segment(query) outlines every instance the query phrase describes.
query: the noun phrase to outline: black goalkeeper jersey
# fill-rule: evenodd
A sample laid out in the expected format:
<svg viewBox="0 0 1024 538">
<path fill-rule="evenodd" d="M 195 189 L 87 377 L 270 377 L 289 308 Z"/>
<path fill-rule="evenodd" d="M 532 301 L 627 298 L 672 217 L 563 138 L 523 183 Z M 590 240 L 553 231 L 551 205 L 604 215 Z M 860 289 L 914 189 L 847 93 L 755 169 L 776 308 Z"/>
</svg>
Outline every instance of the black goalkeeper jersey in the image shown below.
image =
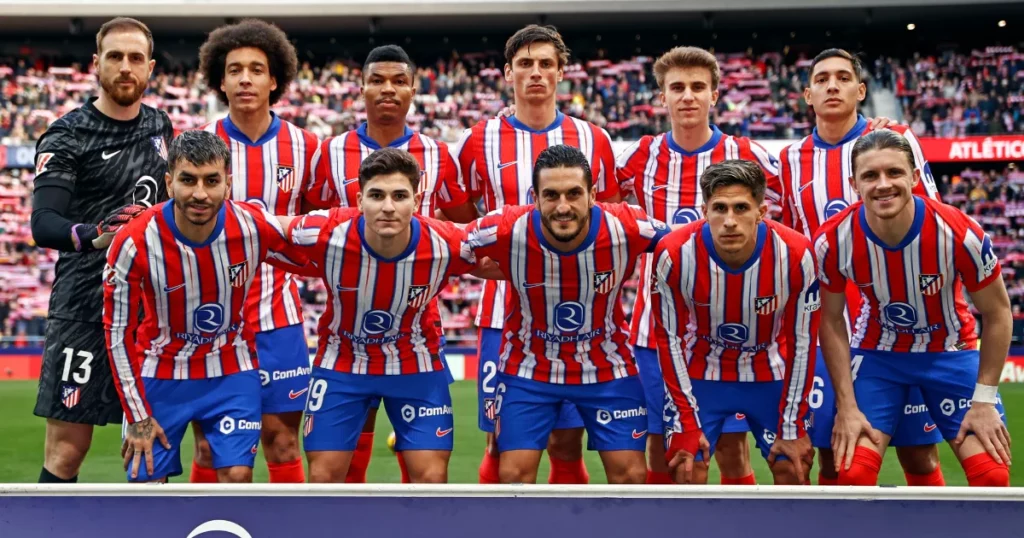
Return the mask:
<svg viewBox="0 0 1024 538">
<path fill-rule="evenodd" d="M 174 135 L 172 124 L 164 112 L 142 105 L 138 116 L 133 120 L 119 121 L 102 114 L 94 105 L 95 97 L 86 104 L 55 121 L 37 143 L 35 188 L 57 186 L 71 191 L 71 202 L 63 217 L 75 223 L 98 224 L 107 213 L 131 203 L 149 206 L 166 200 L 165 174 L 167 170 L 167 149 Z M 103 306 L 102 275 L 106 253 L 104 249 L 84 252 L 60 251 L 47 315 L 51 318 L 101 323 Z"/>
</svg>

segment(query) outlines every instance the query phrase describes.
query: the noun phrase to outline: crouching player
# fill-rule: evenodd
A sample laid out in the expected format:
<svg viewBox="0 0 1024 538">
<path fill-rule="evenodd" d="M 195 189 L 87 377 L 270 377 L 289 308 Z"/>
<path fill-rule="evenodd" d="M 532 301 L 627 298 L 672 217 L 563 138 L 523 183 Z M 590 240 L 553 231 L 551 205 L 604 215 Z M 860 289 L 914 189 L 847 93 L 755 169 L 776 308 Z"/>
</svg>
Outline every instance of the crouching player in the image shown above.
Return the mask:
<svg viewBox="0 0 1024 538">
<path fill-rule="evenodd" d="M 813 372 L 820 302 L 814 256 L 808 238 L 780 224 L 764 219 L 766 180 L 763 170 L 753 161 L 730 160 L 708 166 L 700 178 L 705 218 L 686 225 L 663 239 L 654 253 L 652 298 L 658 353 L 669 398 L 666 407 L 666 458 L 677 482 L 706 483 L 709 458 L 726 422 L 738 413 L 745 414 L 763 456 L 768 460 L 776 484 L 800 485 L 813 460 L 813 450 L 803 424 Z M 699 423 L 711 450 L 695 455 L 693 448 L 698 432 L 678 411 L 692 405 L 694 398 L 698 404 Z M 688 471 L 689 460 L 696 455 L 692 476 Z"/>
<path fill-rule="evenodd" d="M 302 248 L 328 289 L 327 308 L 319 323 L 319 340 L 307 402 L 303 432 L 311 482 L 344 482 L 372 401 L 382 398 L 385 409 L 396 431 L 396 450 L 403 454 L 411 483 L 445 483 L 454 434 L 449 381 L 444 365 L 440 316 L 434 298 L 446 285 L 450 278 L 475 271 L 477 267 L 465 243 L 465 233 L 453 224 L 419 216 L 423 193 L 418 191 L 421 170 L 414 156 L 397 148 L 381 148 L 362 160 L 359 170 L 360 190 L 356 197 L 357 208 L 339 208 L 315 212 L 292 221 L 288 228 L 289 241 Z"/>
<path fill-rule="evenodd" d="M 209 441 L 219 482 L 250 482 L 261 429 L 261 387 L 256 358 L 243 336 L 244 326 L 242 312 L 253 276 L 262 262 L 280 260 L 282 268 L 300 266 L 305 262 L 288 244 L 278 221 L 258 206 L 226 200 L 232 184 L 228 171 L 231 156 L 226 145 L 212 133 L 188 130 L 170 144 L 166 184 L 171 200 L 148 209 L 118 231 L 109 249 L 104 277 L 104 320 L 108 350 L 127 425 L 123 453 L 129 481 L 162 481 L 181 474 L 180 442 L 190 421 L 197 421 Z M 140 325 L 138 311 L 140 303 L 145 312 Z"/>
<path fill-rule="evenodd" d="M 906 138 L 890 131 L 875 131 L 862 136 L 852 148 L 853 184 L 861 200 L 826 222 L 815 235 L 814 246 L 818 261 L 824 310 L 819 342 L 835 387 L 837 411 L 832 439 L 840 485 L 876 485 L 883 455 L 907 402 L 910 388 L 919 386 L 935 423 L 963 466 L 970 486 L 1009 486 L 1010 441 L 997 388 L 1013 329 L 1009 301 L 990 239 L 980 226 L 958 209 L 911 193 L 921 178 Z M 864 303 L 853 323 L 854 333 L 848 340 L 845 318 L 845 287 L 850 280 L 860 292 Z M 961 290 L 966 289 L 984 320 L 979 353 L 974 319 Z"/>
</svg>

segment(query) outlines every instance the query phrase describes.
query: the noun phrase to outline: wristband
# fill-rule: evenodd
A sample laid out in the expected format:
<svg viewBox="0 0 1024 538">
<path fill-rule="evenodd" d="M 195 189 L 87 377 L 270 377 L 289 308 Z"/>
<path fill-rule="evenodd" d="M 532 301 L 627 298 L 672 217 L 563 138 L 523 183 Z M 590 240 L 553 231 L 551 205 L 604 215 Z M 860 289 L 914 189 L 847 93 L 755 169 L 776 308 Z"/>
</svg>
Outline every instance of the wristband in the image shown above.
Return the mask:
<svg viewBox="0 0 1024 538">
<path fill-rule="evenodd" d="M 980 403 L 997 404 L 997 395 L 998 387 L 994 386 L 984 385 L 980 383 L 976 385 L 972 401 L 976 403 Z"/>
</svg>

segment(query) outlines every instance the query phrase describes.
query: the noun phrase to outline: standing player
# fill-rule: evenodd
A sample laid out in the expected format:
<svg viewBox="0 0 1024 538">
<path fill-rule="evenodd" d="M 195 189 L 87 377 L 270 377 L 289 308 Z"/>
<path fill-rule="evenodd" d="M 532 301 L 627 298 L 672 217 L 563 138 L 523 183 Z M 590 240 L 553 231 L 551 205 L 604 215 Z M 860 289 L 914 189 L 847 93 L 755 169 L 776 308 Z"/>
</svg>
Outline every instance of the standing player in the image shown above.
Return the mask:
<svg viewBox="0 0 1024 538">
<path fill-rule="evenodd" d="M 782 151 L 780 167 L 786 194 L 783 206 L 783 223 L 811 238 L 827 219 L 837 214 L 857 200 L 857 194 L 850 182 L 852 165 L 851 150 L 859 137 L 876 129 L 857 113 L 858 103 L 864 99 L 866 90 L 861 78 L 862 68 L 856 57 L 841 49 L 829 49 L 820 53 L 812 62 L 809 86 L 803 96 L 815 112 L 816 126 L 812 134 Z M 944 485 L 936 443 L 941 442 L 941 434 L 930 417 L 919 390 L 911 389 L 910 403 L 905 410 L 913 411 L 900 419 L 893 440 L 909 486 Z M 819 353 L 811 399 L 810 432 L 813 444 L 819 451 L 819 485 L 834 485 L 836 478 L 831 448 L 834 405 L 834 392 L 823 359 Z M 921 180 L 913 189 L 918 196 L 939 198 L 930 171 L 916 138 L 906 126 L 895 125 L 888 128 L 904 136 L 913 150 L 915 167 L 920 170 Z M 859 293 L 851 287 L 848 299 L 852 319 L 859 311 Z"/>
<path fill-rule="evenodd" d="M 363 66 L 361 93 L 365 102 L 367 121 L 356 130 L 323 140 L 313 159 L 313 182 L 305 193 L 308 205 L 320 208 L 337 207 L 353 207 L 360 192 L 358 178 L 361 161 L 374 151 L 387 147 L 406 150 L 418 161 L 421 174 L 417 192 L 422 193 L 422 203 L 417 212 L 422 216 L 433 218 L 438 208 L 449 220 L 466 223 L 477 217 L 476 209 L 458 186 L 459 170 L 445 143 L 433 140 L 408 128 L 406 120 L 415 92 L 415 66 L 403 49 L 396 45 L 385 45 L 371 50 Z M 379 401 L 374 401 L 371 407 L 346 477 L 347 483 L 364 483 L 373 448 L 374 429 Z M 396 452 L 404 483 L 409 481 L 401 452 Z M 436 299 L 431 301 L 430 309 L 437 310 Z"/>
<path fill-rule="evenodd" d="M 174 135 L 171 123 L 165 113 L 140 104 L 154 66 L 152 34 L 146 25 L 132 18 L 117 18 L 105 23 L 97 33 L 93 62 L 100 84 L 97 97 L 54 122 L 37 143 L 36 163 L 31 224 L 33 239 L 39 246 L 60 250 L 50 302 L 42 371 L 34 414 L 47 418 L 44 461 L 39 482 L 77 482 L 78 472 L 91 444 L 93 427 L 121 421 L 122 413 L 107 360 L 102 323 L 102 289 L 95 284 L 101 281 L 105 250 L 119 224 L 166 196 L 157 182 L 166 173 L 166 149 Z"/>
<path fill-rule="evenodd" d="M 690 454 L 685 419 L 676 418 L 674 409 L 689 407 L 694 398 L 698 403 L 700 426 L 713 452 L 724 423 L 739 413 L 745 414 L 763 456 L 768 460 L 776 484 L 801 485 L 805 467 L 813 462 L 813 450 L 803 424 L 813 372 L 820 304 L 814 255 L 809 239 L 776 222 L 764 220 L 766 181 L 762 168 L 751 161 L 728 160 L 707 167 L 700 180 L 705 218 L 686 225 L 662 239 L 654 254 L 652 306 L 656 328 L 655 340 L 671 402 L 665 417 L 670 426 L 667 460 L 677 468 L 683 455 L 676 455 L 682 450 Z M 704 484 L 707 479 L 708 459 L 694 466 L 693 477 L 682 476 L 676 469 L 676 478 Z"/>
<path fill-rule="evenodd" d="M 255 272 L 263 261 L 274 257 L 294 266 L 302 261 L 292 254 L 278 221 L 258 204 L 225 202 L 231 187 L 228 147 L 212 133 L 188 130 L 171 142 L 166 187 L 173 200 L 152 207 L 119 230 L 107 254 L 107 267 L 102 278 L 104 294 L 103 315 L 111 366 L 126 419 L 124 455 L 129 481 L 162 481 L 182 473 L 179 445 L 189 423 L 196 420 L 208 440 L 219 482 L 252 482 L 252 467 L 260 437 L 260 380 L 248 341 L 241 336 L 245 328 L 243 313 Z M 140 325 L 138 312 L 140 303 L 145 311 Z"/>
<path fill-rule="evenodd" d="M 412 483 L 447 483 L 447 469 L 455 433 L 438 310 L 432 299 L 447 286 L 448 279 L 477 269 L 465 244 L 465 234 L 457 226 L 418 215 L 423 197 L 419 165 L 411 154 L 396 148 L 382 148 L 363 159 L 358 174 L 360 189 L 355 198 L 357 208 L 336 208 L 329 211 L 317 211 L 293 222 L 289 229 L 290 242 L 306 249 L 311 262 L 319 267 L 328 293 L 327 309 L 319 321 L 319 340 L 306 411 L 304 446 L 309 462 L 310 482 L 344 482 L 372 402 L 381 400 L 396 431 L 396 450 L 402 454 Z"/>
<path fill-rule="evenodd" d="M 717 102 L 720 73 L 716 58 L 706 50 L 694 47 L 676 47 L 660 57 L 654 64 L 654 74 L 661 92 L 662 105 L 666 107 L 672 122 L 672 131 L 660 135 L 644 137 L 619 156 L 617 176 L 623 191 L 633 190 L 641 207 L 653 218 L 666 223 L 684 224 L 701 219 L 704 200 L 698 179 L 710 165 L 729 159 L 743 159 L 758 163 L 767 179 L 766 200 L 775 209 L 781 204 L 782 190 L 778 177 L 777 163 L 768 151 L 749 139 L 724 135 L 708 121 L 710 108 Z M 645 254 L 640 271 L 640 287 L 631 323 L 630 339 L 644 384 L 648 409 L 661 409 L 665 400 L 664 386 L 653 335 L 653 316 L 650 306 L 652 257 Z M 748 428 L 747 422 L 733 418 L 725 423 L 716 457 L 720 466 L 722 484 L 755 484 L 755 476 L 749 464 L 749 449 L 746 443 Z M 665 462 L 661 413 L 650 413 L 648 417 L 648 483 L 670 484 L 672 480 Z"/>
<path fill-rule="evenodd" d="M 632 275 L 638 255 L 651 250 L 667 229 L 664 224 L 652 221 L 636 206 L 595 203 L 595 187 L 588 158 L 577 148 L 557 144 L 542 151 L 533 166 L 534 205 L 506 207 L 470 225 L 469 243 L 477 257 L 491 257 L 509 282 L 508 310 L 502 342 L 495 394 L 495 439 L 500 455 L 500 480 L 504 483 L 534 483 L 541 455 L 566 401 L 575 405 L 589 434 L 589 446 L 600 452 L 609 483 L 642 484 L 646 478 L 645 450 L 648 412 L 628 343 L 627 329 L 619 297 L 623 281 Z"/>
<path fill-rule="evenodd" d="M 229 107 L 228 117 L 206 126 L 206 130 L 216 134 L 230 147 L 232 179 L 231 200 L 257 202 L 274 215 L 295 215 L 300 214 L 304 188 L 311 176 L 311 160 L 318 143 L 316 136 L 276 116 L 270 109 L 287 90 L 297 71 L 296 52 L 286 35 L 276 26 L 257 20 L 247 20 L 212 31 L 200 51 L 200 69 L 207 83 Z M 261 437 L 271 483 L 300 483 L 306 481 L 297 439 L 309 381 L 310 362 L 296 277 L 269 265 L 254 267 L 254 281 L 246 305 L 247 337 L 254 335 L 263 389 Z M 200 428 L 192 428 L 198 440 L 191 482 L 210 482 L 215 480 Z"/>
<path fill-rule="evenodd" d="M 515 111 L 514 116 L 483 120 L 465 133 L 456 149 L 465 187 L 474 203 L 481 205 L 486 213 L 511 205 L 528 205 L 532 203 L 531 191 L 533 164 L 538 155 L 549 146 L 563 144 L 579 148 L 586 157 L 593 173 L 597 196 L 601 201 L 614 202 L 620 198 L 614 177 L 614 158 L 608 133 L 591 123 L 560 114 L 556 101 L 556 87 L 562 78 L 569 52 L 560 34 L 553 27 L 530 25 L 518 31 L 505 43 L 505 81 L 513 87 Z M 478 412 L 480 428 L 487 433 L 487 444 L 479 471 L 480 483 L 498 483 L 498 457 L 494 440 L 495 379 L 503 329 L 507 315 L 504 282 L 486 282 L 475 322 L 479 328 Z M 583 420 L 571 405 L 565 404 L 547 449 L 551 466 L 550 483 L 588 483 L 589 477 L 582 456 Z"/>
<path fill-rule="evenodd" d="M 970 486 L 1009 486 L 1010 441 L 997 388 L 1012 333 L 1012 316 L 998 258 L 993 253 L 990 238 L 974 220 L 953 207 L 911 193 L 921 178 L 908 138 L 885 130 L 867 134 L 856 141 L 851 152 L 853 184 L 860 200 L 823 224 L 813 240 L 819 264 L 824 309 L 820 340 L 835 389 L 837 411 L 833 436 L 833 448 L 840 485 L 875 485 L 885 451 L 910 400 L 910 387 L 918 386 L 938 428 L 962 464 Z M 847 332 L 846 291 L 848 281 L 857 287 L 864 303 L 857 312 L 852 339 Z M 966 289 L 984 321 L 979 352 L 974 318 L 961 290 Z"/>
</svg>

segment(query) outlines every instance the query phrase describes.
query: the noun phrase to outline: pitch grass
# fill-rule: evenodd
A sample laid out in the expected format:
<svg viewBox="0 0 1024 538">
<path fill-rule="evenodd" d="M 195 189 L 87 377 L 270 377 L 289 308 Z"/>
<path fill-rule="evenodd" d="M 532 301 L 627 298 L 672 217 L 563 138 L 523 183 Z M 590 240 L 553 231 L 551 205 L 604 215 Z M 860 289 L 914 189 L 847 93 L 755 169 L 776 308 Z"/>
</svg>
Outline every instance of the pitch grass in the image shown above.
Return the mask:
<svg viewBox="0 0 1024 538">
<path fill-rule="evenodd" d="M 0 384 L 0 483 L 33 483 L 37 481 L 43 458 L 44 420 L 32 414 L 36 390 L 36 382 L 6 381 Z M 477 483 L 477 466 L 483 451 L 484 435 L 476 426 L 476 395 L 474 381 L 459 381 L 451 386 L 455 419 L 455 447 L 450 462 L 449 477 L 451 483 Z M 118 483 L 126 481 L 119 455 L 121 427 L 114 425 L 97 429 L 91 450 L 80 474 L 80 482 Z M 377 420 L 374 452 L 368 474 L 369 482 L 398 483 L 400 474 L 396 460 L 385 443 L 391 427 L 382 408 Z M 1024 385 L 1009 384 L 1002 387 L 1001 391 L 1009 420 L 1011 436 L 1017 443 L 1024 442 L 1024 428 L 1013 419 L 1024 410 Z M 967 485 L 963 472 L 947 445 L 941 445 L 940 452 L 947 485 Z M 905 480 L 894 452 L 891 448 L 885 459 L 879 482 L 886 485 L 905 485 Z M 593 484 L 606 482 L 597 452 L 586 452 L 586 460 Z M 771 474 L 756 449 L 751 459 L 759 484 L 771 484 Z M 171 482 L 186 482 L 192 454 L 192 436 L 188 431 L 182 444 L 183 465 L 187 476 L 175 478 Z M 256 459 L 255 482 L 268 482 L 266 466 L 261 453 Z M 1022 464 L 1011 467 L 1011 484 L 1024 485 Z M 545 483 L 548 472 L 547 457 L 543 457 L 538 481 Z M 717 469 L 713 468 L 708 483 L 719 483 Z"/>
</svg>

